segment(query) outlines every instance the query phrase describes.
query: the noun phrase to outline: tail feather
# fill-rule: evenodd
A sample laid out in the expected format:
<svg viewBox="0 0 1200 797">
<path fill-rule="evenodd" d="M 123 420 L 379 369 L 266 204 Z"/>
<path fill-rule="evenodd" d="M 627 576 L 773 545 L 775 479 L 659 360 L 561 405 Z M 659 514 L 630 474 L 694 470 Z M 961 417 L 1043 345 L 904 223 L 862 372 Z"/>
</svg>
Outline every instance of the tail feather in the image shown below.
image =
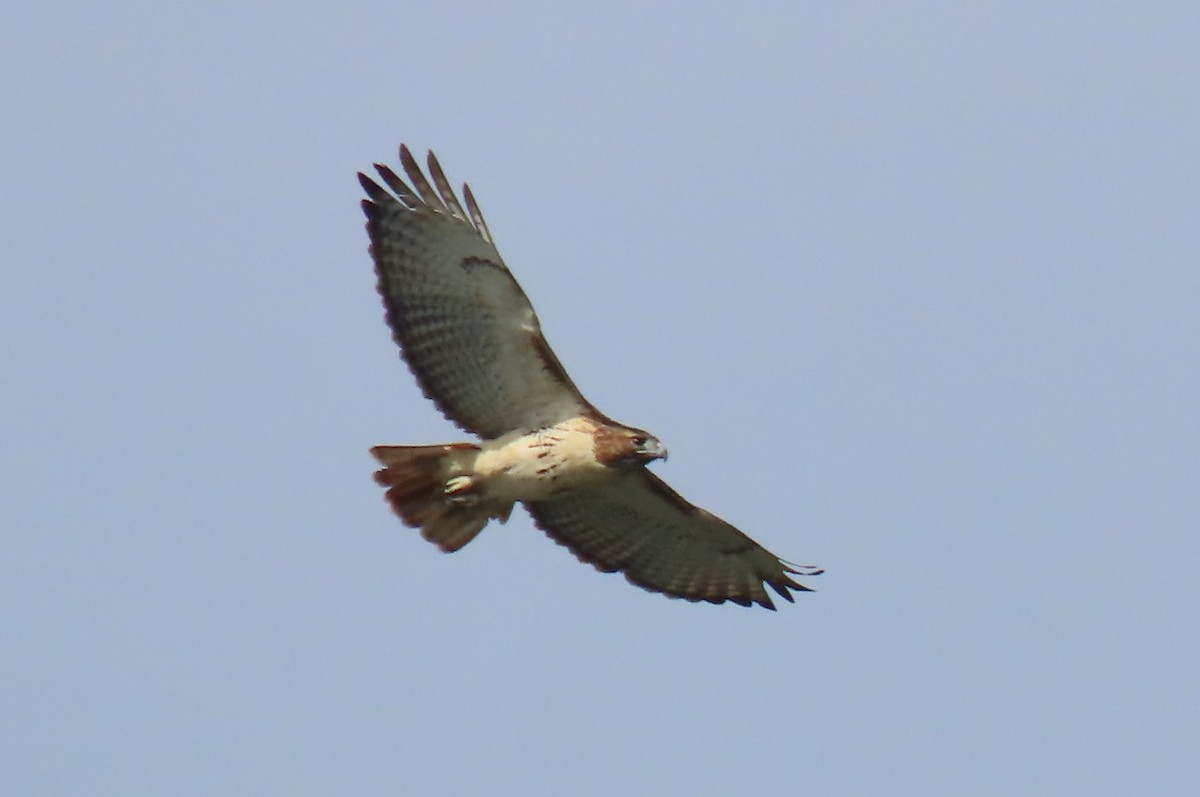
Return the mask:
<svg viewBox="0 0 1200 797">
<path fill-rule="evenodd" d="M 421 528 L 422 537 L 438 546 L 443 552 L 450 553 L 458 550 L 473 540 L 491 519 L 486 512 L 457 510 L 445 513 Z"/>
<path fill-rule="evenodd" d="M 468 474 L 479 448 L 471 443 L 429 446 L 375 446 L 370 451 L 384 467 L 374 473 L 376 482 L 387 489 L 386 498 L 395 512 L 407 526 L 419 529 L 423 537 L 436 545 L 444 552 L 457 551 L 468 543 L 484 528 L 491 516 L 489 509 L 482 504 L 448 500 L 446 491 L 448 479 Z"/>
</svg>

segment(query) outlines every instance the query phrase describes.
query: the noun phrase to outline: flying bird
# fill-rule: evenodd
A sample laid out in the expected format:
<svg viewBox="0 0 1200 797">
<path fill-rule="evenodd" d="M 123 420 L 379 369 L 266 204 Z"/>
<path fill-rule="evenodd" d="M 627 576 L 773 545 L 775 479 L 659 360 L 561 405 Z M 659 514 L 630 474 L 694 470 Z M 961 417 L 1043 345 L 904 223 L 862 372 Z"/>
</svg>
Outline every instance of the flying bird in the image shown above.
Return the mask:
<svg viewBox="0 0 1200 797">
<path fill-rule="evenodd" d="M 765 585 L 792 603 L 792 591 L 810 591 L 792 577 L 823 572 L 781 560 L 730 524 L 684 499 L 646 467 L 651 461 L 667 458 L 667 448 L 648 432 L 613 421 L 585 399 L 547 343 L 530 302 L 502 260 L 469 186 L 463 185 L 465 205 L 460 203 L 432 151 L 428 156 L 429 181 L 406 146 L 398 152 L 407 182 L 386 165 L 374 164 L 385 188 L 361 172 L 358 177 L 368 197 L 362 204 L 386 320 L 419 386 L 447 418 L 479 440 L 439 445 L 380 445 L 370 451 L 382 466 L 374 475 L 399 518 L 446 553 L 465 547 L 493 518 L 505 523 L 519 501 L 547 535 L 602 572 L 621 572 L 634 585 L 685 600 L 775 607 Z"/>
</svg>

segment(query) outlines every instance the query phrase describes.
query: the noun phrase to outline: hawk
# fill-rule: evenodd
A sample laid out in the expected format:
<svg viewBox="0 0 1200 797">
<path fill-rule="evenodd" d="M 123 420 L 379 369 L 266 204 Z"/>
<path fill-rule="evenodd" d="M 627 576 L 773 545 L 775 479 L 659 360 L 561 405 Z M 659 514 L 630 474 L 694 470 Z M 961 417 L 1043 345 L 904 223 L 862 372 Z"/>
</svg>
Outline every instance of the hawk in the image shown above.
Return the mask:
<svg viewBox="0 0 1200 797">
<path fill-rule="evenodd" d="M 385 188 L 363 173 L 358 176 L 368 198 L 362 201 L 378 283 L 393 338 L 422 390 L 450 420 L 479 440 L 441 445 L 380 445 L 370 451 L 382 466 L 374 475 L 399 518 L 445 552 L 461 550 L 493 519 L 506 522 L 518 501 L 547 535 L 602 572 L 621 572 L 634 585 L 684 600 L 775 607 L 765 585 L 792 603 L 792 590 L 807 591 L 792 575 L 816 575 L 823 571 L 782 561 L 730 524 L 685 500 L 645 466 L 668 455 L 666 448 L 649 432 L 613 421 L 585 399 L 547 343 L 530 302 L 502 260 L 469 186 L 463 185 L 465 205 L 460 203 L 432 151 L 428 154 L 429 181 L 406 146 L 398 151 L 407 182 L 386 165 L 374 164 Z"/>
</svg>

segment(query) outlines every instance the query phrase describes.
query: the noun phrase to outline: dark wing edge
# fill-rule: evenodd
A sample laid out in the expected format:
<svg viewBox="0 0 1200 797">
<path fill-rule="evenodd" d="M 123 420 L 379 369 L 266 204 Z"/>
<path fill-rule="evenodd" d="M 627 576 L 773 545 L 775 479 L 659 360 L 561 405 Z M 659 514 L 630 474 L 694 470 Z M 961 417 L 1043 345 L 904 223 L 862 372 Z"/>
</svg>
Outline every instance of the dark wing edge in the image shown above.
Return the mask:
<svg viewBox="0 0 1200 797">
<path fill-rule="evenodd" d="M 645 590 L 692 602 L 723 603 L 727 601 L 747 607 L 757 604 L 774 612 L 776 608 L 764 584 L 790 603 L 794 603 L 792 592 L 813 592 L 792 576 L 815 576 L 825 572 L 820 568 L 799 565 L 778 558 L 732 525 L 687 501 L 651 472 L 644 469 L 597 491 L 570 491 L 557 500 L 525 503 L 534 521 L 553 541 L 569 549 L 578 559 L 602 572 L 622 572 L 628 582 Z M 673 572 L 663 577 L 664 564 Z M 719 586 L 712 579 L 717 576 L 724 577 Z M 623 519 L 614 523 L 612 515 L 620 515 Z"/>
</svg>

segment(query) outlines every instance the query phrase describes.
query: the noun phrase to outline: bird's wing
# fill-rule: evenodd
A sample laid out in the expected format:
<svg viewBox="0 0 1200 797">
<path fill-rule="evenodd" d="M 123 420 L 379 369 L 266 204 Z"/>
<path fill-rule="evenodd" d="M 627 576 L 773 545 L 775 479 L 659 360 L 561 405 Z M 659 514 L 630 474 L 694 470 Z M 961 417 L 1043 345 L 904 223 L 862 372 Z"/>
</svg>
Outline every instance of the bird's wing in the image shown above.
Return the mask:
<svg viewBox="0 0 1200 797">
<path fill-rule="evenodd" d="M 400 147 L 400 161 L 412 187 L 385 165 L 374 165 L 390 192 L 362 173 L 358 177 L 369 198 L 362 201 L 381 295 L 393 336 L 426 396 L 450 419 L 469 432 L 491 439 L 517 429 L 534 429 L 594 410 L 570 379 L 545 340 L 532 305 L 500 257 L 470 189 L 464 185 L 465 211 L 431 151 L 428 160 L 432 186 L 406 147 Z"/>
<path fill-rule="evenodd" d="M 673 597 L 719 604 L 727 600 L 746 606 L 756 603 L 772 610 L 774 606 L 764 584 L 792 603 L 791 590 L 810 591 L 791 575 L 818 575 L 822 570 L 787 564 L 728 523 L 686 501 L 649 470 L 641 469 L 621 474 L 600 487 L 568 491 L 551 500 L 525 503 L 539 528 L 582 560 L 605 572 L 621 571 L 632 584 Z"/>
</svg>

